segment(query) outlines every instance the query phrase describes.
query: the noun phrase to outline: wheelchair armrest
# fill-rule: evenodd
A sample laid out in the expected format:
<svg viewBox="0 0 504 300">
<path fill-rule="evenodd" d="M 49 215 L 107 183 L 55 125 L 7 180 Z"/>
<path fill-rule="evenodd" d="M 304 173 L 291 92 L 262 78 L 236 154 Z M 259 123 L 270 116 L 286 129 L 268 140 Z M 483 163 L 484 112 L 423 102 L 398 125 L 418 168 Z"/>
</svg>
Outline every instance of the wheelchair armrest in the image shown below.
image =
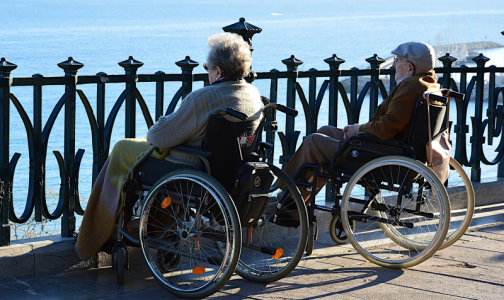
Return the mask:
<svg viewBox="0 0 504 300">
<path fill-rule="evenodd" d="M 378 144 L 390 145 L 395 146 L 404 146 L 404 142 L 401 140 L 396 139 L 382 140 L 379 138 L 373 135 L 368 133 L 360 132 L 355 136 L 349 137 L 348 141 L 351 142 L 354 140 L 357 140 L 365 142 L 372 142 Z"/>
<path fill-rule="evenodd" d="M 198 148 L 188 147 L 190 146 L 179 145 L 169 149 L 173 150 L 178 151 L 190 154 L 192 154 L 207 158 L 211 156 L 211 152 L 206 151 Z"/>
</svg>

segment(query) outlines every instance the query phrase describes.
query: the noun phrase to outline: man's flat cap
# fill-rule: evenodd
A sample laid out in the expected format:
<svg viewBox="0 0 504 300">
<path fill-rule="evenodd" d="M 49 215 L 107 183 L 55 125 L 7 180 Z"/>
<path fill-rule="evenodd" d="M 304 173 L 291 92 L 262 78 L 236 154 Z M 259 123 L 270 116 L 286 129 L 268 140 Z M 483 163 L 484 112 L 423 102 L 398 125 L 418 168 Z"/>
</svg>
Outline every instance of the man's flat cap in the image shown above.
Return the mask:
<svg viewBox="0 0 504 300">
<path fill-rule="evenodd" d="M 409 42 L 400 45 L 390 53 L 403 57 L 414 64 L 415 68 L 416 74 L 420 73 L 424 73 L 433 69 L 435 60 L 435 53 L 433 48 L 431 45 L 421 42 Z"/>
</svg>

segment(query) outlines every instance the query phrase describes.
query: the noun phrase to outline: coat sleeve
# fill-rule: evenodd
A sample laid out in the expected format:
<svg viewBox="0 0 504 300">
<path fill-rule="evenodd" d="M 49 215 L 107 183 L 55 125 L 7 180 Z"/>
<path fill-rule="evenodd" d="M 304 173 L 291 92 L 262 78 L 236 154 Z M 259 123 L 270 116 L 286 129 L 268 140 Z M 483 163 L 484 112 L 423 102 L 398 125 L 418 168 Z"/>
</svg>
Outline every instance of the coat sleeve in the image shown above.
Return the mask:
<svg viewBox="0 0 504 300">
<path fill-rule="evenodd" d="M 193 95 L 189 94 L 182 102 L 178 110 L 169 115 L 161 117 L 156 124 L 153 125 L 148 131 L 147 136 L 147 140 L 153 145 L 160 148 L 170 148 L 184 143 L 197 133 L 196 118 L 196 109 Z"/>
<path fill-rule="evenodd" d="M 388 105 L 386 112 L 376 119 L 360 126 L 359 131 L 372 134 L 383 140 L 392 139 L 406 126 L 410 123 L 416 101 L 422 91 L 416 91 L 410 83 L 404 82 L 395 92 L 395 94 Z"/>
</svg>

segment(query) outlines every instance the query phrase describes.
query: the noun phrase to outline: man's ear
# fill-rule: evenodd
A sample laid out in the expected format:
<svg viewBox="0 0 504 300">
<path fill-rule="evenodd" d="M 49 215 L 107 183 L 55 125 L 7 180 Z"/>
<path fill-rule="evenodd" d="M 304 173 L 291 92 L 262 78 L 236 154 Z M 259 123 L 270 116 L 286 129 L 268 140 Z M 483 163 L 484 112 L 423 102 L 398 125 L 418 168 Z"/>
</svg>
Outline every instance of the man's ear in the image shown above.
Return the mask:
<svg viewBox="0 0 504 300">
<path fill-rule="evenodd" d="M 414 75 L 415 69 L 413 64 L 411 63 L 406 64 L 408 65 L 408 72 L 412 73 L 410 74 L 413 75 Z"/>
</svg>

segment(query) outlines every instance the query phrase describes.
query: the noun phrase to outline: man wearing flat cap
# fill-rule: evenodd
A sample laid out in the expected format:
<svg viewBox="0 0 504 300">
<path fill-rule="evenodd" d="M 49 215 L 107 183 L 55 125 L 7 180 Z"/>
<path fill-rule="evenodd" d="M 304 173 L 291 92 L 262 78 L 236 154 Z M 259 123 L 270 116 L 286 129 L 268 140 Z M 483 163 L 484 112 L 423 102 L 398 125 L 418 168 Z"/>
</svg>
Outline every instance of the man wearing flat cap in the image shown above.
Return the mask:
<svg viewBox="0 0 504 300">
<path fill-rule="evenodd" d="M 406 142 L 413 113 L 417 100 L 425 91 L 440 89 L 433 70 L 434 66 L 435 53 L 433 47 L 425 43 L 419 42 L 409 42 L 400 45 L 390 53 L 396 55 L 393 65 L 396 70 L 396 86 L 389 95 L 378 107 L 374 115 L 368 123 L 348 125 L 341 129 L 331 126 L 324 126 L 315 133 L 311 134 L 305 138 L 302 144 L 284 168 L 285 173 L 292 178 L 301 165 L 309 163 L 321 165 L 330 163 L 333 155 L 340 147 L 340 143 L 348 137 L 355 135 L 359 132 L 365 132 L 374 135 L 383 140 L 392 139 L 398 139 Z M 301 188 L 301 193 L 306 203 L 309 198 L 310 192 Z M 319 178 L 318 185 L 320 189 L 326 182 Z M 307 180 L 312 174 L 307 174 Z"/>
</svg>

